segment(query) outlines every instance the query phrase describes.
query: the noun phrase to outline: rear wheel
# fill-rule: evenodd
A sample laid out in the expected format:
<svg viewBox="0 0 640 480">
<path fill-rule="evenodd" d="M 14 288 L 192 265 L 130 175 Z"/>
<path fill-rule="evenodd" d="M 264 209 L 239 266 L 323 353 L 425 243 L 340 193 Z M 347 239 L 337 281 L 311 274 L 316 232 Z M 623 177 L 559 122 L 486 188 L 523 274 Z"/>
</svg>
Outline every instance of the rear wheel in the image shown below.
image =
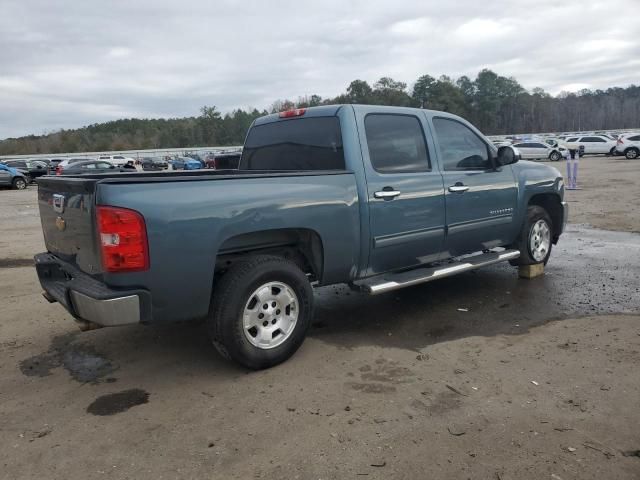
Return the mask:
<svg viewBox="0 0 640 480">
<path fill-rule="evenodd" d="M 527 216 L 519 236 L 514 247 L 520 250 L 520 257 L 512 262 L 513 265 L 529 265 L 542 263 L 546 265 L 550 256 L 552 247 L 553 224 L 549 215 L 544 208 L 536 205 L 530 205 L 527 210 Z"/>
<path fill-rule="evenodd" d="M 625 151 L 625 157 L 628 159 L 635 159 L 639 157 L 640 151 L 636 148 L 630 148 Z"/>
<path fill-rule="evenodd" d="M 554 151 L 549 155 L 549 159 L 552 161 L 559 161 L 561 157 L 561 155 L 559 152 L 555 151 Z"/>
<path fill-rule="evenodd" d="M 208 319 L 208 329 L 214 345 L 222 355 L 250 369 L 262 369 L 276 365 L 288 359 L 302 344 L 311 321 L 313 306 L 313 291 L 306 276 L 294 262 L 275 256 L 259 255 L 237 263 L 223 276 L 216 286 L 213 297 L 212 317 Z"/>
<path fill-rule="evenodd" d="M 27 189 L 27 183 L 25 179 L 21 177 L 18 177 L 14 179 L 12 183 L 12 187 L 17 190 Z"/>
</svg>

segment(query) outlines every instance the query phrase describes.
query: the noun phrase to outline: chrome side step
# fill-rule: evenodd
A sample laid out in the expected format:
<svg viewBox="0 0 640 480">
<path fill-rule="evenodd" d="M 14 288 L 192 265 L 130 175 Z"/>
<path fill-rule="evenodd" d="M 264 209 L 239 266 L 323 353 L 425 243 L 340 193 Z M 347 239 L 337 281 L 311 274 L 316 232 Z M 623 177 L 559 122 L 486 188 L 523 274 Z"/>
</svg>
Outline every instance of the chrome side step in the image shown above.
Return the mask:
<svg viewBox="0 0 640 480">
<path fill-rule="evenodd" d="M 410 286 L 428 282 L 478 268 L 518 258 L 521 253 L 517 250 L 503 250 L 497 252 L 491 251 L 487 253 L 459 257 L 450 263 L 433 267 L 425 267 L 397 273 L 388 273 L 365 279 L 354 284 L 364 292 L 375 295 Z"/>
</svg>

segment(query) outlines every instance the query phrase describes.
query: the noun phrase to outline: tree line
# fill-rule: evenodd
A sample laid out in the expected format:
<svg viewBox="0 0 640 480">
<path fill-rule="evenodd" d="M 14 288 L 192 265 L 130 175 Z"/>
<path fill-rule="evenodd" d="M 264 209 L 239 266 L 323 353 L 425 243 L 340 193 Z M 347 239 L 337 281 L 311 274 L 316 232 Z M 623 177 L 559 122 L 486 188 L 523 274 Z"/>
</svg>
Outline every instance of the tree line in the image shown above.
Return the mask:
<svg viewBox="0 0 640 480">
<path fill-rule="evenodd" d="M 528 92 L 515 78 L 502 76 L 484 68 L 474 79 L 464 76 L 454 79 L 444 75 L 437 78 L 427 75 L 420 76 L 410 88 L 406 83 L 387 77 L 381 78 L 372 85 L 363 80 L 353 80 L 344 93 L 332 98 L 325 98 L 315 95 L 275 101 L 267 110 L 237 109 L 224 115 L 214 106 L 202 106 L 199 116 L 167 119 L 125 119 L 90 125 L 79 129 L 62 130 L 42 136 L 32 135 L 0 141 L 0 155 L 148 149 L 236 145 L 242 144 L 247 130 L 254 119 L 260 116 L 288 109 L 338 103 L 351 103 L 419 107 L 450 112 L 466 118 L 486 134 L 498 134 L 623 129 L 640 127 L 640 86 L 612 87 L 605 90 L 582 90 L 576 93 L 562 92 L 555 97 L 538 87 Z"/>
</svg>

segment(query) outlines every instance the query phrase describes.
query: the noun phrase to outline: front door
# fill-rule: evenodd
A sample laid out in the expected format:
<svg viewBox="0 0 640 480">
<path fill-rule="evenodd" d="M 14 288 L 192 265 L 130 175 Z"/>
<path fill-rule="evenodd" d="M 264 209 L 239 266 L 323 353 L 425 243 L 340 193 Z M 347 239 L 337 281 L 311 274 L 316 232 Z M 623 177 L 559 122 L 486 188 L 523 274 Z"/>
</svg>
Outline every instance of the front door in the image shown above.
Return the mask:
<svg viewBox="0 0 640 480">
<path fill-rule="evenodd" d="M 440 117 L 434 117 L 432 121 L 434 128 L 434 135 L 444 180 L 447 223 L 446 249 L 451 257 L 508 244 L 513 240 L 514 216 L 517 199 L 517 187 L 511 166 L 494 168 L 491 151 L 488 145 L 477 132 L 464 123 L 456 119 Z"/>
<path fill-rule="evenodd" d="M 423 115 L 405 114 L 382 114 L 374 110 L 370 113 L 361 110 L 357 115 L 360 139 L 364 160 L 368 199 L 371 238 L 368 275 L 435 261 L 443 257 L 445 217 L 444 192 L 441 174 L 432 166 L 424 130 L 426 119 Z"/>
</svg>

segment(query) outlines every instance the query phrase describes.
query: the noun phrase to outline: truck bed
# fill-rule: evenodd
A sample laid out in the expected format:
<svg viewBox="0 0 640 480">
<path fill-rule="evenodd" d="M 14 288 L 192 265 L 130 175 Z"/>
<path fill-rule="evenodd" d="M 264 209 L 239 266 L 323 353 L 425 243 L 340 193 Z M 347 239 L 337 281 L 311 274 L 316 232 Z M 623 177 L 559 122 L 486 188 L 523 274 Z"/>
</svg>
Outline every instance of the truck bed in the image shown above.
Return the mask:
<svg viewBox="0 0 640 480">
<path fill-rule="evenodd" d="M 255 230 L 279 232 L 293 229 L 312 232 L 323 240 L 324 258 L 322 273 L 327 282 L 348 281 L 355 273 L 359 262 L 360 224 L 358 196 L 354 174 L 347 171 L 203 171 L 194 172 L 142 173 L 129 173 L 44 177 L 38 180 L 40 213 L 47 250 L 80 271 L 97 278 L 111 288 L 127 290 L 143 285 L 150 291 L 153 309 L 151 317 L 154 322 L 181 320 L 206 316 L 213 283 L 213 272 L 218 253 L 228 248 L 241 249 L 243 236 Z M 133 209 L 142 214 L 146 223 L 151 269 L 143 272 L 111 273 L 103 271 L 95 222 L 95 208 L 99 204 Z"/>
</svg>

